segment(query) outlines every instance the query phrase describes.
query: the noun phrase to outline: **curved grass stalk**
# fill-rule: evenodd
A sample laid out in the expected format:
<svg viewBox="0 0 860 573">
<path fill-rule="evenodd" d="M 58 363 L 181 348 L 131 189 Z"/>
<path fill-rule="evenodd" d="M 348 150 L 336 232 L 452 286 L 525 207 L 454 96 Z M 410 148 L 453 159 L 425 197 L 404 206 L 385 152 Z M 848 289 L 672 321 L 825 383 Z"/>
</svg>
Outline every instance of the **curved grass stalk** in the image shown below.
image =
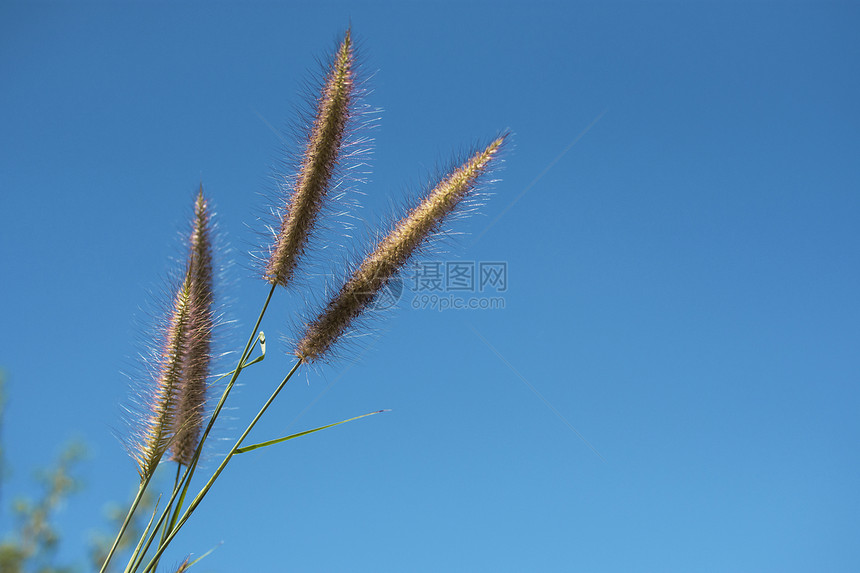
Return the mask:
<svg viewBox="0 0 860 573">
<path fill-rule="evenodd" d="M 147 573 L 153 571 L 159 559 L 169 544 L 201 502 L 223 470 L 240 448 L 242 443 L 250 432 L 303 362 L 299 359 L 293 367 L 281 382 L 236 442 L 232 449 L 219 466 L 188 507 L 171 531 L 143 572 Z"/>
</svg>

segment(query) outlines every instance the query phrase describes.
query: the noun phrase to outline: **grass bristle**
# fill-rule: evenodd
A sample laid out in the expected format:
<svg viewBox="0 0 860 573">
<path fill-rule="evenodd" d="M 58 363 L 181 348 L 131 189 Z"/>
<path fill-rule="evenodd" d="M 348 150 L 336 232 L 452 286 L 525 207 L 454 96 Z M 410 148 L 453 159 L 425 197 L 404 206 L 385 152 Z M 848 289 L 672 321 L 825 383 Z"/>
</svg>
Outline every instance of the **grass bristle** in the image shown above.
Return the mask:
<svg viewBox="0 0 860 573">
<path fill-rule="evenodd" d="M 189 313 L 191 298 L 191 284 L 190 275 L 186 272 L 186 277 L 174 299 L 173 307 L 169 319 L 158 365 L 158 376 L 148 403 L 148 411 L 143 424 L 140 443 L 133 453 L 142 481 L 152 476 L 163 455 L 170 445 L 174 420 L 176 391 L 180 381 L 184 351 L 189 322 Z"/>
<path fill-rule="evenodd" d="M 189 244 L 188 272 L 191 280 L 190 290 L 189 325 L 182 363 L 182 374 L 177 391 L 176 413 L 173 430 L 174 437 L 171 447 L 171 459 L 188 466 L 196 449 L 203 420 L 211 358 L 212 335 L 214 326 L 213 295 L 213 270 L 210 216 L 201 185 L 195 204 L 194 222 Z"/>
<path fill-rule="evenodd" d="M 212 335 L 216 318 L 214 313 L 213 276 L 212 221 L 201 184 L 195 201 L 193 222 L 188 242 L 188 251 L 183 278 L 172 297 L 172 302 L 166 314 L 160 342 L 156 347 L 148 366 L 153 381 L 143 400 L 141 419 L 133 433 L 136 437 L 131 453 L 136 462 L 142 481 L 152 475 L 165 453 L 169 450 L 171 459 L 187 466 L 197 446 L 206 403 L 207 383 L 212 357 Z"/>
<path fill-rule="evenodd" d="M 372 302 L 380 291 L 428 239 L 438 232 L 445 221 L 474 190 L 480 178 L 487 170 L 499 151 L 505 139 L 504 134 L 482 150 L 475 153 L 463 164 L 444 177 L 408 214 L 395 224 L 391 232 L 377 244 L 335 296 L 328 303 L 316 319 L 307 324 L 304 335 L 296 345 L 295 354 L 305 362 L 314 362 L 324 357 L 350 326 Z"/>
<path fill-rule="evenodd" d="M 356 85 L 354 66 L 355 57 L 351 33 L 347 31 L 343 40 L 334 56 L 317 102 L 315 116 L 309 131 L 299 171 L 285 209 L 264 273 L 266 281 L 286 287 L 292 279 L 306 246 L 309 237 L 329 192 L 342 154 L 355 99 Z"/>
</svg>

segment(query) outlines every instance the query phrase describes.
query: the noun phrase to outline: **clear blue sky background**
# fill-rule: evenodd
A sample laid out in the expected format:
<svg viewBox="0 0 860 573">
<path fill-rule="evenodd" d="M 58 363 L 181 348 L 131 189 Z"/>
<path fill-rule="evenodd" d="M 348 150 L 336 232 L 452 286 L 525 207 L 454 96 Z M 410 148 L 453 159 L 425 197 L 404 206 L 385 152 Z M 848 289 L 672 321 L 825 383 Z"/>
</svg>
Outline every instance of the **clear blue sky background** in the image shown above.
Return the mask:
<svg viewBox="0 0 860 573">
<path fill-rule="evenodd" d="M 92 455 L 79 471 L 87 486 L 56 516 L 64 534 L 60 557 L 83 563 L 89 533 L 104 528 L 103 506 L 126 499 L 135 488 L 136 470 L 111 430 L 121 428 L 119 404 L 130 397 L 125 372 L 133 372 L 151 290 L 157 293 L 177 256 L 195 188 L 201 180 L 217 208 L 231 280 L 224 287 L 234 343 L 248 330 L 267 291 L 246 255 L 258 242 L 270 176 L 283 146 L 274 130 L 289 126 L 309 71 L 350 23 L 362 44 L 372 106 L 382 108 L 361 215 L 370 225 L 456 152 L 509 128 L 515 136 L 493 195 L 479 215 L 453 226 L 465 234 L 443 256 L 447 260 L 508 262 L 505 309 L 437 312 L 402 306 L 355 355 L 295 380 L 254 434 L 261 440 L 381 408 L 394 411 L 235 460 L 178 540 L 168 563 L 222 544 L 200 571 L 860 571 L 860 389 L 860 44 L 860 11 L 854 3 L 519 3 L 180 4 L 2 3 L 0 19 L 0 364 L 8 372 L 10 401 L 2 441 L 13 472 L 3 486 L 0 527 L 8 531 L 10 497 L 33 492 L 31 471 L 50 463 L 70 437 L 86 440 Z M 279 339 L 304 303 L 281 292 L 263 325 L 271 341 L 269 358 L 244 377 L 207 461 L 208 469 L 292 363 Z"/>
</svg>

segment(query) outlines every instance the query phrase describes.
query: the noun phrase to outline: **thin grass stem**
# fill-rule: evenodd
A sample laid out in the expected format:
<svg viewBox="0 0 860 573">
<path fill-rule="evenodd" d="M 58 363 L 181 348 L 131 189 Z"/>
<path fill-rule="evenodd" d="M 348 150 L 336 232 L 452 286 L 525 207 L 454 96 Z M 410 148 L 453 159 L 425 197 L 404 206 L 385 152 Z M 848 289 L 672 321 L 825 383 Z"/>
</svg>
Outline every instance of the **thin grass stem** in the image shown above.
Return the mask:
<svg viewBox="0 0 860 573">
<path fill-rule="evenodd" d="M 146 527 L 142 532 L 141 537 L 132 554 L 131 560 L 135 560 L 140 552 L 147 535 L 151 528 L 156 515 L 161 498 L 161 494 L 155 504 L 153 508 L 152 514 L 148 523 Z"/>
<path fill-rule="evenodd" d="M 165 549 L 203 499 L 226 466 L 240 448 L 242 443 L 271 404 L 275 400 L 282 389 L 302 364 L 302 360 L 298 360 L 254 418 L 236 442 L 232 449 L 194 499 L 173 528 L 165 541 L 159 548 L 155 555 L 142 573 L 148 573 L 153 570 Z"/>
<path fill-rule="evenodd" d="M 210 432 L 218 415 L 223 407 L 229 393 L 245 366 L 245 362 L 258 341 L 258 333 L 260 325 L 276 288 L 277 284 L 272 284 L 263 306 L 254 326 L 253 330 L 240 357 L 236 367 L 209 421 L 187 470 L 183 481 L 185 482 L 179 504 L 170 524 L 172 530 L 179 509 L 182 505 L 201 454 L 204 443 Z M 175 492 L 169 503 L 174 502 Z"/>
<path fill-rule="evenodd" d="M 178 489 L 180 485 L 180 480 L 182 473 L 182 464 L 177 462 L 177 468 L 175 477 L 174 482 L 174 491 Z M 166 521 L 162 529 L 161 540 L 162 545 L 168 533 L 168 524 Z M 169 505 L 166 509 L 169 511 L 170 507 Z"/>
<path fill-rule="evenodd" d="M 110 561 L 118 546 L 122 537 L 131 521 L 134 513 L 137 508 L 152 477 L 151 473 L 141 482 L 139 488 L 126 516 L 99 572 L 103 573 L 106 571 Z"/>
<path fill-rule="evenodd" d="M 126 568 L 126 572 L 136 571 L 154 539 L 156 533 L 164 524 L 169 523 L 168 529 L 172 532 L 185 498 L 205 442 L 217 418 L 225 403 L 229 393 L 244 368 L 244 364 L 256 343 L 259 328 L 274 293 L 277 285 L 273 284 L 268 293 L 250 336 L 240 356 L 236 366 L 217 404 L 201 437 L 193 457 L 180 482 L 173 492 L 152 533 L 145 544 L 145 549 L 139 554 L 137 564 L 133 556 Z M 159 545 L 158 557 L 173 537 L 170 533 Z M 165 522 L 181 489 L 182 493 L 169 521 Z"/>
</svg>

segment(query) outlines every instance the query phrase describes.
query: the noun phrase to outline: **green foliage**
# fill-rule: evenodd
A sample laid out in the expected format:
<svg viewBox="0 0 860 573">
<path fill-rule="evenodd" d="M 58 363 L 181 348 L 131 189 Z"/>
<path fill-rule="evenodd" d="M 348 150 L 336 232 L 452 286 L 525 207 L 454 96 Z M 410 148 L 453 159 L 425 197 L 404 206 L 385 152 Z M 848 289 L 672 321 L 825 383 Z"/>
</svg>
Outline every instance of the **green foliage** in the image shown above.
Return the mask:
<svg viewBox="0 0 860 573">
<path fill-rule="evenodd" d="M 83 488 L 83 484 L 75 474 L 80 463 L 86 459 L 87 450 L 82 442 L 71 442 L 65 446 L 53 465 L 36 473 L 35 478 L 40 490 L 37 499 L 15 497 L 11 503 L 14 526 L 12 530 L 0 534 L 0 573 L 72 573 L 83 569 L 78 566 L 57 563 L 56 553 L 64 534 L 57 529 L 54 523 L 55 514 L 72 495 Z M 106 557 L 114 536 L 103 533 L 96 533 L 90 543 L 89 569 L 99 569 Z M 144 527 L 139 518 L 132 521 L 119 545 L 119 550 L 126 550 L 139 537 Z M 124 510 L 117 504 L 112 504 L 107 510 L 109 530 L 116 530 L 123 521 Z M 0 370 L 0 430 L 3 426 L 6 400 L 5 374 Z M 5 452 L 0 439 L 0 486 L 4 481 L 8 470 Z M 151 495 L 142 499 L 140 515 L 150 511 L 154 503 Z"/>
<path fill-rule="evenodd" d="M 14 531 L 6 535 L 0 545 L 0 573 L 65 573 L 73 571 L 72 567 L 54 564 L 54 556 L 61 537 L 52 523 L 53 514 L 66 498 L 80 488 L 80 481 L 73 476 L 73 469 L 85 455 L 85 449 L 81 443 L 71 443 L 65 448 L 52 468 L 40 472 L 36 478 L 42 491 L 38 499 L 16 498 L 12 505 L 15 523 Z M 5 376 L 0 371 L 0 428 L 4 420 L 6 392 L 5 387 Z M 5 450 L 0 447 L 0 480 L 6 473 Z"/>
</svg>

